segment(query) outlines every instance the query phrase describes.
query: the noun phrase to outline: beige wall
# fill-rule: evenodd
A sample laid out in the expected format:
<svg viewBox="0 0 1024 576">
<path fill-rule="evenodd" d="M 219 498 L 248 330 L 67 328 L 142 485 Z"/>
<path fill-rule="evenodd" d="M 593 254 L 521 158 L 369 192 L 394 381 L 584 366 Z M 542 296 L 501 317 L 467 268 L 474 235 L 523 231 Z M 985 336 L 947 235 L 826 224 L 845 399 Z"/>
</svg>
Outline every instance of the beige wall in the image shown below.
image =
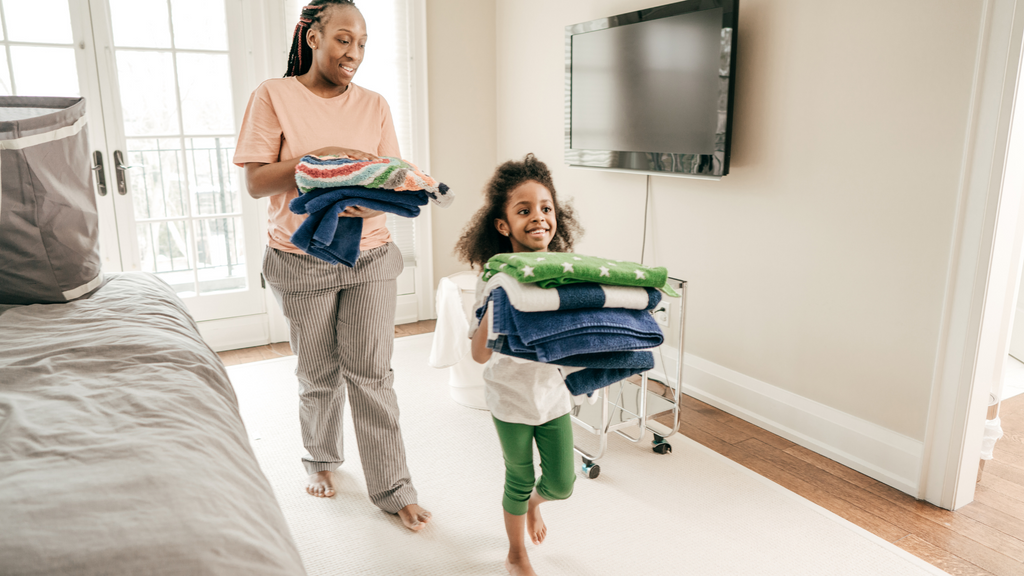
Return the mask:
<svg viewBox="0 0 1024 576">
<path fill-rule="evenodd" d="M 427 9 L 431 166 L 432 174 L 450 186 L 457 199 L 449 208 L 432 210 L 434 287 L 440 278 L 469 267 L 455 260 L 452 251 L 463 227 L 482 203 L 481 191 L 496 165 L 495 56 L 495 4 L 493 0 L 428 0 Z"/>
<path fill-rule="evenodd" d="M 691 282 L 686 352 L 919 440 L 923 440 L 954 219 L 982 0 L 823 2 L 819 0 L 743 0 L 741 7 L 731 173 L 720 182 L 654 177 L 648 260 Z M 497 161 L 533 152 L 553 167 L 559 193 L 574 197 L 587 233 L 577 251 L 639 260 L 646 180 L 644 176 L 585 171 L 563 165 L 563 38 L 565 25 L 651 6 L 651 0 L 524 0 L 496 3 Z M 438 240 L 437 270 L 450 269 Z M 489 103 L 492 93 L 485 87 L 478 98 Z M 476 49 L 487 54 L 490 45 L 484 40 Z"/>
</svg>

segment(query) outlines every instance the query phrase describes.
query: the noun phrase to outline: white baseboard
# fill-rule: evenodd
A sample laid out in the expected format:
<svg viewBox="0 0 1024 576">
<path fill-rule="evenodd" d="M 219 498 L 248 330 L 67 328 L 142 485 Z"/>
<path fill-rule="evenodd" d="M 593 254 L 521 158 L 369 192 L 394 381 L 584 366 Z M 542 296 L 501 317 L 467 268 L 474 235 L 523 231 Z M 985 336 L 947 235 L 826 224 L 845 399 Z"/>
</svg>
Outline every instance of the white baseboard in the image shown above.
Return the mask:
<svg viewBox="0 0 1024 576">
<path fill-rule="evenodd" d="M 918 480 L 924 447 L 923 443 L 888 429 L 690 354 L 684 354 L 683 386 L 682 392 L 725 411 L 915 497 L 919 497 Z M 650 376 L 660 380 L 669 372 L 668 383 L 675 386 L 675 351 L 666 351 L 663 358 L 669 369 L 664 371 L 661 360 Z"/>
<path fill-rule="evenodd" d="M 396 308 L 396 314 L 394 323 L 397 325 L 415 322 L 419 320 L 419 304 L 417 294 L 404 294 L 397 297 Z"/>
<path fill-rule="evenodd" d="M 287 323 L 276 302 L 271 301 L 267 304 L 274 307 L 271 313 L 223 319 L 197 322 L 201 336 L 216 352 L 259 346 L 274 342 L 287 342 L 289 338 Z M 415 293 L 397 296 L 395 324 L 404 324 L 418 321 L 418 300 Z"/>
<path fill-rule="evenodd" d="M 206 343 L 217 352 L 263 345 L 270 342 L 270 330 L 267 314 L 258 314 L 256 315 L 198 322 L 197 323 L 201 335 Z"/>
</svg>

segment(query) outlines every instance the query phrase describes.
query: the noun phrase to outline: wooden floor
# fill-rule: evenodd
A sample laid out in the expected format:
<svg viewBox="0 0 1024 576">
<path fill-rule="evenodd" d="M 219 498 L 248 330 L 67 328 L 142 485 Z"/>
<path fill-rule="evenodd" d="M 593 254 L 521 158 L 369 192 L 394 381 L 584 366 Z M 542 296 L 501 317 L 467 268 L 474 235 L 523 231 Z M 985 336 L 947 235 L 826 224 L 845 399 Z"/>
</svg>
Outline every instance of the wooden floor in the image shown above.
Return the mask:
<svg viewBox="0 0 1024 576">
<path fill-rule="evenodd" d="M 283 357 L 292 355 L 293 353 L 289 344 L 285 342 L 250 348 L 220 352 L 218 354 L 223 362 L 227 366 Z M 433 332 L 437 320 L 427 320 L 414 323 L 395 326 L 395 337 L 401 337 Z"/>
<path fill-rule="evenodd" d="M 681 398 L 681 433 L 761 475 L 954 575 L 1024 576 L 1024 394 L 1003 402 L 1000 415 L 1005 436 L 996 444 L 994 459 L 986 463 L 975 501 L 953 513 L 920 501 L 855 471 L 709 405 L 687 396 Z M 226 366 L 291 355 L 291 349 L 286 343 L 219 353 Z M 395 327 L 396 337 L 433 332 L 434 320 Z"/>
</svg>

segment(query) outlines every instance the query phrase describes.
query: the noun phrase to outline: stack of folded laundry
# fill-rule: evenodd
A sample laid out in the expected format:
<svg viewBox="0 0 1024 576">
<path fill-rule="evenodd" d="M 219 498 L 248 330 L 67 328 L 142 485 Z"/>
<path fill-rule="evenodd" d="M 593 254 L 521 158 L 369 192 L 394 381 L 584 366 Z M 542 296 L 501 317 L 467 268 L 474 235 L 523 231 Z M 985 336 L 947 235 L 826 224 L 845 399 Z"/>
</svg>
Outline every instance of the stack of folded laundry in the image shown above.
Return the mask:
<svg viewBox="0 0 1024 576">
<path fill-rule="evenodd" d="M 538 253 L 497 254 L 485 264 L 479 301 L 483 303 L 476 311 L 477 319 L 489 315 L 491 328 L 488 335 L 488 347 L 501 354 L 565 367 L 566 385 L 573 395 L 590 394 L 599 389 L 654 367 L 654 356 L 648 349 L 658 346 L 665 340 L 662 331 L 649 312 L 660 302 L 663 292 L 671 296 L 678 296 L 667 283 L 667 272 L 665 268 L 567 253 Z"/>
<path fill-rule="evenodd" d="M 377 160 L 357 160 L 341 157 L 307 155 L 302 158 L 296 169 L 296 181 L 300 194 L 288 206 L 293 213 L 310 215 L 292 236 L 291 242 L 303 251 L 333 264 L 354 265 L 358 257 L 363 222 L 361 218 L 338 217 L 348 206 L 358 206 L 390 213 L 405 217 L 419 216 L 420 207 L 432 201 L 441 207 L 449 205 L 453 199 L 448 187 L 420 171 L 415 165 L 398 158 L 384 157 Z"/>
</svg>

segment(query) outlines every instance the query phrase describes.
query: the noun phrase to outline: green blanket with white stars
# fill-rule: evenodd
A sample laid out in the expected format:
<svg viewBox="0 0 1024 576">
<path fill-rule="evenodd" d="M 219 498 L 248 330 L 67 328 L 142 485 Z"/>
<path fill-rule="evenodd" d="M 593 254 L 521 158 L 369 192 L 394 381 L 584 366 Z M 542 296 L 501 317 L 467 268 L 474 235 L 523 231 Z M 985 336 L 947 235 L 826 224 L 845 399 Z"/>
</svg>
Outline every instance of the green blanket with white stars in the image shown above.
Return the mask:
<svg viewBox="0 0 1024 576">
<path fill-rule="evenodd" d="M 632 262 L 594 257 L 571 253 L 528 252 L 498 254 L 492 257 L 484 266 L 483 280 L 487 281 L 496 273 L 503 272 L 524 283 L 535 283 L 544 288 L 551 288 L 567 284 L 589 282 L 610 285 L 658 288 L 669 296 L 678 297 L 677 293 L 667 284 L 667 270 L 663 267 L 652 267 Z"/>
</svg>

